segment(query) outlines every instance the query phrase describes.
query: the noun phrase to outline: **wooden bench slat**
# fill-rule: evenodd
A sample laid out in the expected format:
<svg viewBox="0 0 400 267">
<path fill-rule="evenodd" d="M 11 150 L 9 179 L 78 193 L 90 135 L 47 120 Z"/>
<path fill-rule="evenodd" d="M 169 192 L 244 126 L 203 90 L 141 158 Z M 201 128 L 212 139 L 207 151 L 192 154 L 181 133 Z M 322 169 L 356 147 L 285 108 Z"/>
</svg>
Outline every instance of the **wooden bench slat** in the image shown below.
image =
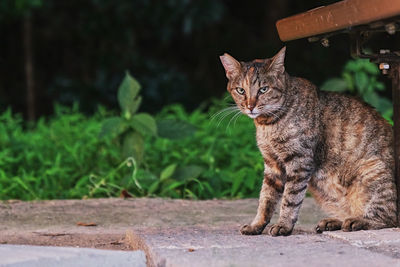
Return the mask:
<svg viewBox="0 0 400 267">
<path fill-rule="evenodd" d="M 332 5 L 320 7 L 312 10 L 279 20 L 276 24 L 280 39 L 283 41 L 288 41 L 317 35 L 340 30 L 353 26 L 371 23 L 372 22 L 400 15 L 400 0 L 345 0 L 332 4 Z"/>
</svg>

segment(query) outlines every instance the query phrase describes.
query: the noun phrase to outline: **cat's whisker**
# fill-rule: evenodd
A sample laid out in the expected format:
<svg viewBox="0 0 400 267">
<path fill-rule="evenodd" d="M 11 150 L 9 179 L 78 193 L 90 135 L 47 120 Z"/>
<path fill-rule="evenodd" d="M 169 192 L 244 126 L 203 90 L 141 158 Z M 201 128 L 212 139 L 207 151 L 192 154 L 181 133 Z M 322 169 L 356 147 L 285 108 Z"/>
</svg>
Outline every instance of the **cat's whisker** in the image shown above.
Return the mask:
<svg viewBox="0 0 400 267">
<path fill-rule="evenodd" d="M 234 128 L 236 125 L 236 123 L 238 119 L 242 113 L 238 113 L 238 114 L 235 119 L 234 122 Z"/>
<path fill-rule="evenodd" d="M 233 118 L 234 123 L 233 126 L 234 128 L 236 126 L 236 122 L 237 118 L 243 113 L 240 111 L 234 115 Z"/>
<path fill-rule="evenodd" d="M 219 121 L 217 125 L 217 129 L 218 128 L 224 119 L 228 116 L 235 112 L 237 110 L 233 110 L 223 115 Z"/>
<path fill-rule="evenodd" d="M 272 112 L 266 111 L 268 115 L 274 116 L 275 118 L 279 120 L 281 118 L 279 116 Z"/>
<path fill-rule="evenodd" d="M 274 116 L 275 118 L 279 120 L 281 117 L 282 113 L 280 115 L 275 113 L 280 112 L 281 112 L 285 113 L 287 109 L 281 106 L 268 106 L 268 109 L 263 109 L 263 112 L 270 116 Z"/>
<path fill-rule="evenodd" d="M 216 118 L 225 112 L 229 112 L 233 110 L 235 110 L 238 108 L 236 107 L 228 107 L 226 108 L 225 108 L 221 110 L 216 112 L 215 114 L 211 115 L 210 120 L 211 118 L 210 122 L 211 122 Z"/>
<path fill-rule="evenodd" d="M 224 101 L 230 98 L 232 98 L 232 96 L 230 95 L 226 95 L 228 96 L 224 97 L 223 101 L 224 99 Z"/>
<path fill-rule="evenodd" d="M 230 125 L 230 124 L 234 118 L 238 116 L 239 113 L 240 115 L 241 111 L 239 110 L 238 109 L 237 113 L 232 116 L 228 123 L 228 124 L 226 128 L 226 133 L 228 129 Z"/>
<path fill-rule="evenodd" d="M 233 108 L 231 107 L 225 107 L 227 108 L 223 108 L 223 109 L 216 112 L 217 113 L 212 114 L 210 118 L 212 118 L 219 115 L 221 113 L 225 111 L 231 110 Z"/>
<path fill-rule="evenodd" d="M 220 118 L 218 122 L 217 127 L 218 128 L 224 119 L 229 116 L 236 111 L 230 111 L 230 112 L 225 114 Z"/>
</svg>

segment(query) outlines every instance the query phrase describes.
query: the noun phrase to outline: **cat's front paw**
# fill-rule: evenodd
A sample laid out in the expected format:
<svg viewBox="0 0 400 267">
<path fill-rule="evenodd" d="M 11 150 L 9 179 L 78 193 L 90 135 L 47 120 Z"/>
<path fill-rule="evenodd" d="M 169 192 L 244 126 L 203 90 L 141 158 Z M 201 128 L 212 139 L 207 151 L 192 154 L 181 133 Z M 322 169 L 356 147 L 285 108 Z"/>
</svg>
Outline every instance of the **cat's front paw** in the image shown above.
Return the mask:
<svg viewBox="0 0 400 267">
<path fill-rule="evenodd" d="M 244 225 L 240 228 L 240 233 L 244 235 L 260 235 L 264 229 L 266 227 L 264 226 L 257 226 L 247 225 L 248 224 Z"/>
<path fill-rule="evenodd" d="M 281 223 L 277 223 L 277 224 L 272 225 L 269 230 L 269 234 L 272 236 L 286 236 L 291 234 L 294 226 L 290 227 Z"/>
</svg>

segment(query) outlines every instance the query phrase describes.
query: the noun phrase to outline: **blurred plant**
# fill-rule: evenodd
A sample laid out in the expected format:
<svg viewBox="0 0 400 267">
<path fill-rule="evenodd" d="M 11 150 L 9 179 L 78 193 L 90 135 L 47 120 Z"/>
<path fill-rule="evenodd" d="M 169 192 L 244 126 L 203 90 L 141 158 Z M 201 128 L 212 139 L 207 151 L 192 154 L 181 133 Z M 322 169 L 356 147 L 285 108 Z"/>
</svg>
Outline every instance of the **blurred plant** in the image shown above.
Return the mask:
<svg viewBox="0 0 400 267">
<path fill-rule="evenodd" d="M 157 136 L 157 126 L 154 118 L 150 114 L 144 113 L 137 113 L 141 103 L 142 99 L 139 95 L 140 85 L 128 72 L 118 89 L 118 100 L 121 111 L 120 116 L 111 117 L 105 120 L 99 135 L 101 138 L 108 137 L 121 139 L 120 140 L 122 147 L 123 158 L 132 157 L 139 163 L 142 162 L 144 150 L 144 137 L 148 135 L 153 136 Z"/>
<path fill-rule="evenodd" d="M 228 125 L 228 120 L 221 122 L 220 128 L 210 122 L 209 113 L 199 109 L 189 113 L 180 105 L 169 106 L 156 116 L 157 125 L 180 125 L 179 131 L 174 133 L 169 127 L 168 135 L 173 138 L 160 138 L 148 135 L 143 136 L 145 153 L 141 164 L 137 165 L 135 157 L 122 158 L 121 153 L 123 133 L 119 137 L 97 138 L 106 119 L 111 113 L 100 107 L 94 116 L 88 117 L 79 112 L 79 108 L 76 104 L 72 109 L 60 106 L 55 106 L 55 115 L 48 119 L 41 118 L 38 122 L 26 125 L 20 115 L 13 115 L 10 109 L 0 115 L 0 199 L 44 199 L 98 197 L 117 197 L 124 189 L 134 196 L 151 196 L 200 199 L 256 197 L 262 180 L 263 162 L 254 140 L 254 126 L 251 120 L 243 116 L 239 117 L 236 125 L 227 132 L 224 127 Z M 191 138 L 176 138 L 189 135 L 183 133 L 190 130 L 188 125 L 195 125 L 197 130 Z M 213 113 L 221 108 L 217 100 L 208 112 Z"/>
<path fill-rule="evenodd" d="M 137 175 L 138 169 L 141 164 L 146 164 L 143 160 L 144 154 L 145 138 L 150 138 L 159 137 L 173 139 L 181 139 L 192 136 L 197 129 L 190 123 L 174 119 L 162 119 L 157 122 L 150 114 L 144 113 L 137 113 L 141 103 L 142 98 L 139 94 L 141 86 L 129 73 L 127 73 L 118 90 L 118 100 L 121 110 L 120 116 L 111 117 L 105 120 L 99 135 L 100 138 L 110 138 L 115 140 L 118 145 L 122 148 L 122 157 L 127 159 L 114 170 L 104 177 L 97 176 L 92 174 L 91 179 L 93 186 L 88 196 L 93 196 L 99 190 L 106 190 L 110 187 L 117 188 L 119 186 L 107 181 L 107 178 L 112 176 L 115 171 L 121 169 L 125 164 L 129 167 L 133 167 L 133 171 L 131 178 L 137 188 L 130 188 L 134 190 L 134 194 L 142 196 L 152 194 L 159 188 L 162 190 L 161 194 L 164 195 L 169 191 L 173 192 L 176 187 L 184 186 L 189 179 L 196 179 L 203 169 L 199 166 L 182 166 L 178 168 L 176 163 L 168 165 L 160 174 L 159 179 L 149 171 L 139 173 L 146 175 L 145 182 L 152 181 L 146 186 L 142 186 L 138 180 Z M 181 181 L 173 181 L 170 179 L 172 175 L 181 179 Z M 175 195 L 177 196 L 184 197 L 183 195 Z"/>
<path fill-rule="evenodd" d="M 220 100 L 215 100 L 207 112 L 198 109 L 188 114 L 181 105 L 172 105 L 165 108 L 157 117 L 162 118 L 174 118 L 191 123 L 199 128 L 194 137 L 181 140 L 158 139 L 154 142 L 149 143 L 149 153 L 147 163 L 156 170 L 167 173 L 168 167 L 174 169 L 174 164 L 178 164 L 176 171 L 165 181 L 176 187 L 173 195 L 185 197 L 205 199 L 212 198 L 225 198 L 256 197 L 261 186 L 263 166 L 262 159 L 255 142 L 254 133 L 254 125 L 252 121 L 244 116 L 239 116 L 236 125 L 231 124 L 230 119 L 226 119 L 216 123 L 210 122 L 210 115 L 220 111 L 221 106 L 226 106 L 226 101 Z M 190 167 L 195 175 L 188 175 L 181 166 Z M 194 172 L 199 167 L 203 167 L 204 171 Z M 162 191 L 156 190 L 154 194 L 159 196 Z M 233 126 L 227 131 L 228 125 Z M 160 168 L 162 166 L 167 166 L 167 168 Z"/>
<path fill-rule="evenodd" d="M 385 85 L 377 79 L 380 72 L 375 64 L 366 59 L 357 59 L 348 61 L 343 70 L 341 78 L 333 78 L 328 80 L 321 86 L 321 90 L 327 91 L 346 92 L 355 95 L 359 95 L 366 102 L 375 108 L 380 112 L 382 116 L 392 124 L 393 124 L 392 118 L 393 112 L 391 101 L 387 98 L 379 95 L 379 91 L 385 91 Z"/>
<path fill-rule="evenodd" d="M 105 120 L 99 135 L 100 138 L 109 137 L 116 139 L 120 139 L 120 143 L 122 146 L 122 153 L 123 157 L 133 157 L 138 164 L 142 162 L 144 153 L 144 139 L 146 136 L 161 137 L 173 139 L 178 139 L 192 136 L 196 132 L 196 127 L 183 121 L 171 120 L 159 120 L 157 123 L 152 115 L 145 113 L 137 113 L 141 103 L 142 99 L 139 94 L 141 87 L 139 83 L 127 72 L 125 77 L 118 89 L 118 100 L 121 110 L 120 116 L 111 117 Z"/>
</svg>

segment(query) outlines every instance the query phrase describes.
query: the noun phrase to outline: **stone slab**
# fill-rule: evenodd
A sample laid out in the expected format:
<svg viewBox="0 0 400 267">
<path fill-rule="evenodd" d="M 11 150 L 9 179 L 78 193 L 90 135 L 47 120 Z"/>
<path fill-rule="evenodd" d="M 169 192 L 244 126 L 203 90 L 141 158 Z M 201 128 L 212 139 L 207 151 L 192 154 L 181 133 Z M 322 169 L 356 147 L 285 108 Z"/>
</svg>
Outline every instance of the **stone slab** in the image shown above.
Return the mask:
<svg viewBox="0 0 400 267">
<path fill-rule="evenodd" d="M 140 239 L 141 244 L 136 244 L 137 248 L 144 249 L 151 259 L 150 266 L 169 266 L 173 267 L 188 266 L 213 266 L 217 267 L 228 266 L 293 266 L 297 267 L 322 266 L 339 266 L 343 267 L 352 266 L 400 266 L 400 259 L 367 250 L 329 237 L 325 235 L 302 233 L 297 232 L 287 237 L 272 237 L 265 234 L 257 236 L 244 236 L 239 234 L 236 228 L 228 228 L 215 230 L 199 228 L 166 229 L 155 231 L 136 231 L 131 240 L 133 244 Z"/>
<path fill-rule="evenodd" d="M 356 247 L 363 248 L 397 258 L 398 258 L 400 262 L 400 228 L 387 228 L 389 229 L 374 230 L 351 232 L 344 232 L 340 231 L 328 232 L 324 232 L 324 235 L 344 241 Z"/>
<path fill-rule="evenodd" d="M 258 236 L 242 236 L 239 232 L 240 225 L 250 222 L 254 216 L 257 208 L 257 199 L 231 200 L 213 200 L 201 201 L 142 198 L 144 199 L 104 199 L 36 201 L 32 202 L 8 201 L 0 203 L 0 244 L 25 244 L 51 246 L 73 246 L 122 250 L 143 250 L 146 254 L 148 266 L 326 266 L 399 266 L 400 234 L 399 229 L 385 229 L 377 231 L 364 231 L 352 233 L 345 233 L 340 231 L 316 235 L 313 230 L 318 221 L 325 216 L 310 197 L 305 200 L 301 209 L 299 220 L 291 237 L 271 237 L 265 234 Z M 76 222 L 91 223 L 95 225 L 90 227 L 78 226 Z M 272 222 L 277 220 L 277 212 L 273 217 Z"/>
<path fill-rule="evenodd" d="M 61 247 L 29 246 L 19 245 L 0 245 L 0 266 L 9 267 L 48 267 L 52 266 L 63 267 L 71 266 L 82 267 L 96 267 L 100 266 L 107 267 L 116 267 L 123 266 L 142 267 L 146 267 L 146 257 L 143 251 L 132 251 L 128 252 L 81 248 Z"/>
<path fill-rule="evenodd" d="M 233 225 L 240 225 L 251 220 L 254 216 L 257 208 L 258 199 L 226 200 L 215 200 L 195 201 L 191 200 L 150 198 L 130 198 L 126 199 L 111 198 L 107 199 L 67 200 L 33 201 L 29 202 L 17 201 L 6 201 L 0 202 L 0 231 L 11 231 L 15 230 L 36 231 L 40 229 L 55 230 L 75 230 L 84 228 L 76 226 L 76 222 L 94 222 L 98 226 L 91 229 L 113 230 L 126 229 L 130 227 L 151 227 L 208 225 L 217 227 L 228 224 Z M 313 198 L 306 198 L 302 206 L 298 225 L 311 227 L 324 215 L 315 204 Z"/>
<path fill-rule="evenodd" d="M 0 202 L 0 244 L 20 244 L 58 246 L 75 246 L 123 250 L 131 249 L 123 241 L 127 230 L 136 229 L 159 229 L 167 227 L 187 227 L 206 226 L 212 228 L 218 228 L 228 226 L 239 228 L 243 224 L 251 221 L 257 208 L 257 199 L 229 200 L 211 200 L 203 201 L 177 200 L 154 198 L 122 199 L 112 198 L 110 199 L 66 200 L 34 201 L 30 202 L 16 201 L 6 201 Z M 309 198 L 304 201 L 297 228 L 301 228 L 311 230 L 317 221 L 324 216 L 315 204 L 313 200 Z M 78 226 L 76 222 L 95 223 L 97 226 L 89 227 Z"/>
</svg>

